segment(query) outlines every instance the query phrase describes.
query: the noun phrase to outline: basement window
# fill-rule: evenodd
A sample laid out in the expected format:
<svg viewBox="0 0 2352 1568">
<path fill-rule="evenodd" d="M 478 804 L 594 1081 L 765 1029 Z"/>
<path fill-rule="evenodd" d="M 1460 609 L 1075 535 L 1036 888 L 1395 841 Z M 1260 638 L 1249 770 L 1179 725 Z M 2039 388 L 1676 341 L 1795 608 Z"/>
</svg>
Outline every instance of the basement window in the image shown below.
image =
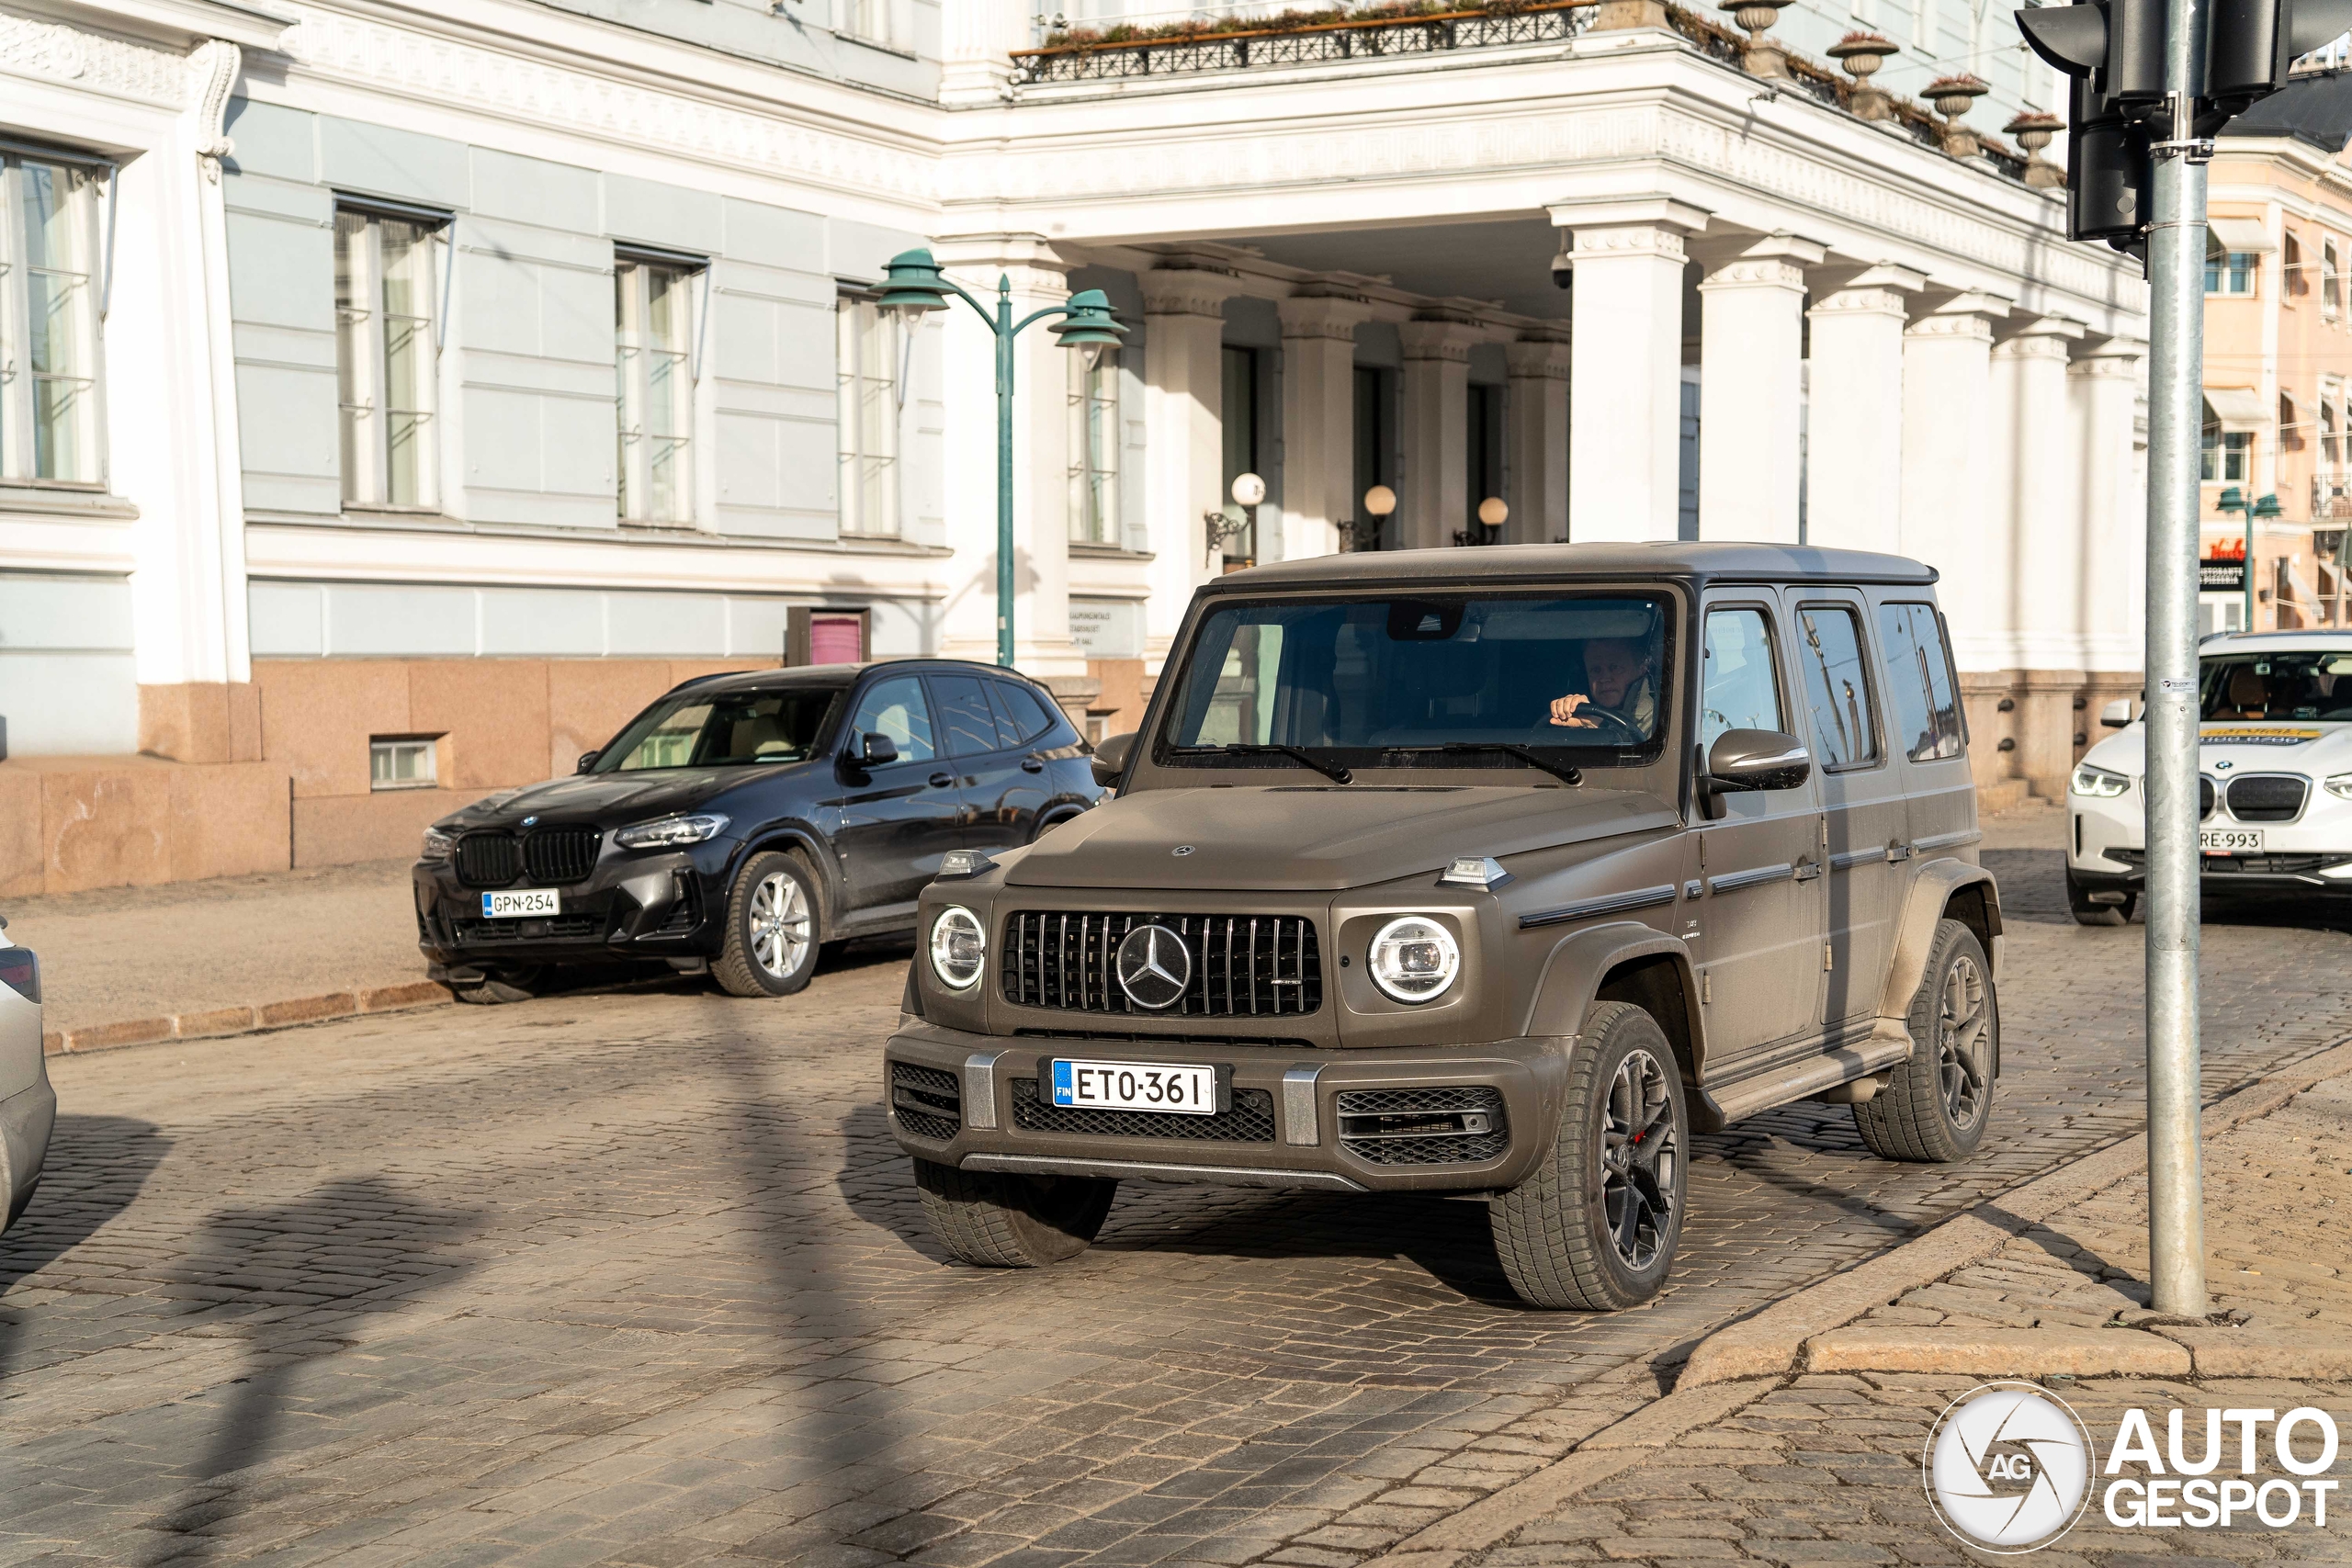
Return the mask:
<svg viewBox="0 0 2352 1568">
<path fill-rule="evenodd" d="M 371 791 L 435 788 L 437 784 L 436 739 L 431 738 L 403 737 L 373 737 L 369 742 Z"/>
</svg>

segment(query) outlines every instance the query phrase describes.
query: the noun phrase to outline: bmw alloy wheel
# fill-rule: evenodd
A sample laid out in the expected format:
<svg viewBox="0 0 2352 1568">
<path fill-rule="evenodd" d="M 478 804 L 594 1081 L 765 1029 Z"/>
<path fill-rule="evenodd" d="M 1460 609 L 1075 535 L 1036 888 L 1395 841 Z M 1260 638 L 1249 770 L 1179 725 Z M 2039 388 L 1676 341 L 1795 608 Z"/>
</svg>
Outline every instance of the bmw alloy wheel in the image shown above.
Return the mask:
<svg viewBox="0 0 2352 1568">
<path fill-rule="evenodd" d="M 748 915 L 752 957 L 767 974 L 780 980 L 797 973 L 805 960 L 811 935 L 810 913 L 798 881 L 779 870 L 763 878 L 753 890 Z"/>
</svg>

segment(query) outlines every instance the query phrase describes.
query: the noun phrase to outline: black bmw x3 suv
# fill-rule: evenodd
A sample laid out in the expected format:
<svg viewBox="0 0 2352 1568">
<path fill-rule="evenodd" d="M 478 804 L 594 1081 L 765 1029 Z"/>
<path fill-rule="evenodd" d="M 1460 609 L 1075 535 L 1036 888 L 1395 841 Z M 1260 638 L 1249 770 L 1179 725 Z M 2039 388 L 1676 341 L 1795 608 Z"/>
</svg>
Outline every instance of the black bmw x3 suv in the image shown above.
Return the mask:
<svg viewBox="0 0 2352 1568">
<path fill-rule="evenodd" d="M 709 972 L 730 994 L 786 996 L 808 983 L 822 943 L 912 929 L 918 896 L 948 851 L 1019 846 L 1098 801 L 1086 745 L 1044 689 L 1004 669 L 960 661 L 929 660 L 733 673 L 684 682 L 639 714 L 607 746 L 581 757 L 576 775 L 488 796 L 427 829 L 413 880 L 421 943 L 432 975 L 466 1000 L 519 1000 L 548 966 L 619 959 L 661 961 L 684 973 Z"/>
</svg>

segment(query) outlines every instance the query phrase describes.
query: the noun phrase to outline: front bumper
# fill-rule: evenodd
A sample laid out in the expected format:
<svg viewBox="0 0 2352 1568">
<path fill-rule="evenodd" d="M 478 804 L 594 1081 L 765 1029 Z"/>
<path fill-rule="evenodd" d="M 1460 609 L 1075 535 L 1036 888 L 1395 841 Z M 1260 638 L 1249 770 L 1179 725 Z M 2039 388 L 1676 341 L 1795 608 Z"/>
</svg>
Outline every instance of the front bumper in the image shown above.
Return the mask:
<svg viewBox="0 0 2352 1568">
<path fill-rule="evenodd" d="M 2204 829 L 2256 829 L 2264 833 L 2260 853 L 2211 853 L 2200 856 L 2200 882 L 2204 891 L 2287 892 L 2307 896 L 2314 890 L 2352 894 L 2352 803 L 2313 800 L 2298 820 L 2286 823 L 2239 823 L 2218 808 L 2199 824 Z M 2070 877 L 2081 890 L 2137 893 L 2145 882 L 2144 836 L 2137 788 L 2130 795 L 2108 799 L 2069 795 L 2067 863 Z"/>
<path fill-rule="evenodd" d="M 5 1228 L 21 1213 L 40 1179 L 54 1124 L 57 1101 L 44 1063 L 36 1083 L 0 1101 L 0 1228 Z"/>
<path fill-rule="evenodd" d="M 421 950 L 435 971 L 464 970 L 487 963 L 538 964 L 616 958 L 642 959 L 708 958 L 718 951 L 732 841 L 721 840 L 679 851 L 642 853 L 619 852 L 607 844 L 587 879 L 558 889 L 561 908 L 554 918 L 492 920 L 482 917 L 482 889 L 460 885 L 452 862 L 417 862 L 412 874 Z"/>
<path fill-rule="evenodd" d="M 991 1036 L 950 1029 L 908 1017 L 886 1046 L 883 1091 L 896 1141 L 910 1155 L 958 1168 L 1347 1191 L 1414 1190 L 1492 1191 L 1517 1186 L 1552 1151 L 1564 1104 L 1569 1040 L 1527 1037 L 1482 1044 L 1336 1050 L 1269 1043 L 1183 1038 Z M 1053 1107 L 1040 1091 L 1044 1063 L 1056 1057 L 1143 1063 L 1209 1064 L 1229 1070 L 1229 1108 L 1213 1118 Z M 1446 1120 L 1475 1127 L 1474 1116 L 1487 1117 L 1485 1134 L 1442 1130 Z"/>
</svg>

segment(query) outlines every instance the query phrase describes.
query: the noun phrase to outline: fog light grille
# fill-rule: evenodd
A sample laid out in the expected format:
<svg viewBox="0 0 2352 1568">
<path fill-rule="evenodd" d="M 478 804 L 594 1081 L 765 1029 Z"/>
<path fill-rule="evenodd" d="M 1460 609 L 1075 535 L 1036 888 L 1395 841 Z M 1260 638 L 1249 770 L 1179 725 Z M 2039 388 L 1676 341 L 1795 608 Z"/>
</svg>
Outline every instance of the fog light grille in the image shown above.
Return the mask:
<svg viewBox="0 0 2352 1568">
<path fill-rule="evenodd" d="M 960 1085 L 955 1073 L 902 1062 L 891 1063 L 891 1115 L 913 1136 L 939 1143 L 954 1140 L 961 1127 Z"/>
<path fill-rule="evenodd" d="M 1366 1162 L 1388 1165 L 1436 1165 L 1476 1163 L 1498 1157 L 1510 1145 L 1502 1096 L 1493 1087 L 1452 1086 L 1432 1088 L 1342 1091 L 1337 1100 L 1341 1145 Z"/>
</svg>

